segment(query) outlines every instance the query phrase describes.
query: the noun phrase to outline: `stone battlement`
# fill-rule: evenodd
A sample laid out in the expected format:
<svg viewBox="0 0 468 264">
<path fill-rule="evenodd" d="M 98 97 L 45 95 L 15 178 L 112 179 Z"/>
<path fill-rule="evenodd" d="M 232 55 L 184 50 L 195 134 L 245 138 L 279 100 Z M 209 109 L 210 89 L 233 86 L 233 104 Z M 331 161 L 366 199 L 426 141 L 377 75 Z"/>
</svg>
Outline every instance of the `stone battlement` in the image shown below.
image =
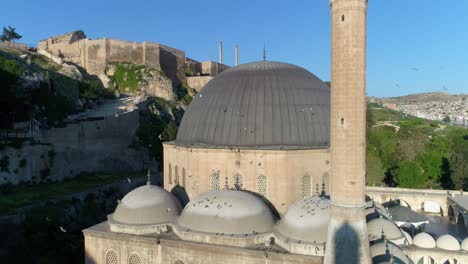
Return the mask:
<svg viewBox="0 0 468 264">
<path fill-rule="evenodd" d="M 175 81 L 182 83 L 186 82 L 184 69 L 185 59 L 185 52 L 177 49 L 156 43 L 144 42 L 132 42 L 114 39 L 105 38 L 92 40 L 87 38 L 85 34 L 81 31 L 74 31 L 60 36 L 56 36 L 40 41 L 38 45 L 38 51 L 43 50 L 54 56 L 61 58 L 65 61 L 77 64 L 84 68 L 91 74 L 99 76 L 104 74 L 109 63 L 129 63 L 145 65 L 162 71 L 170 78 Z"/>
</svg>

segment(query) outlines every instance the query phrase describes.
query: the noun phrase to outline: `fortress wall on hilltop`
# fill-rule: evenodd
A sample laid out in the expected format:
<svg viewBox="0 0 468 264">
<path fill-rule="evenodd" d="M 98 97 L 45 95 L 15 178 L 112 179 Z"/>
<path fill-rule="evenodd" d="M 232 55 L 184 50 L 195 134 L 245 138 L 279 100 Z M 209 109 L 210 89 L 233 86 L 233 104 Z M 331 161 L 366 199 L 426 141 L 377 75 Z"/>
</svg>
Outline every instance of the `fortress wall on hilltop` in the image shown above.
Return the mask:
<svg viewBox="0 0 468 264">
<path fill-rule="evenodd" d="M 44 50 L 55 56 L 61 57 L 65 60 L 79 65 L 83 67 L 91 74 L 99 75 L 105 72 L 108 63 L 129 63 L 146 65 L 163 71 L 170 79 L 182 82 L 186 82 L 184 67 L 185 61 L 185 52 L 161 44 L 146 42 L 132 42 L 107 38 L 91 40 L 86 38 L 83 32 L 77 31 L 60 36 L 52 37 L 38 43 L 38 50 Z"/>
</svg>

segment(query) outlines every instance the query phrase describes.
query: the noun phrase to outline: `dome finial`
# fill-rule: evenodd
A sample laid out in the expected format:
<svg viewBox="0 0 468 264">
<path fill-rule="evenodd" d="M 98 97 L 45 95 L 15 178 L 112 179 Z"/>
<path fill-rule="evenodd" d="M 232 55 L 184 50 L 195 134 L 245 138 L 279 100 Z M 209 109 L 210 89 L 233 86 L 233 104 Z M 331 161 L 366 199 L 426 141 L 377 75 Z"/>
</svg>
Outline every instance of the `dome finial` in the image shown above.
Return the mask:
<svg viewBox="0 0 468 264">
<path fill-rule="evenodd" d="M 266 48 L 264 44 L 263 53 L 263 61 L 266 61 Z"/>
<path fill-rule="evenodd" d="M 151 173 L 149 168 L 148 167 L 147 180 L 147 185 L 151 185 Z"/>
</svg>

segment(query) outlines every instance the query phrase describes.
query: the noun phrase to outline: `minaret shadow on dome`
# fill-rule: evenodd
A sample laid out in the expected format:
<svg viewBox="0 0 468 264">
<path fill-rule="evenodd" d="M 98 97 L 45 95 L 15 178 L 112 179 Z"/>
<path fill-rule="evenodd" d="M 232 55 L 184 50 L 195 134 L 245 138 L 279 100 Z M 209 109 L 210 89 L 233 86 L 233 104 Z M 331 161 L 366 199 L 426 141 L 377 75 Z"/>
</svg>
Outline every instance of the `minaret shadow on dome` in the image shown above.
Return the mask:
<svg viewBox="0 0 468 264">
<path fill-rule="evenodd" d="M 371 263 L 366 222 L 364 214 L 365 202 L 365 157 L 366 145 L 365 140 L 366 118 L 366 34 L 367 0 L 330 0 L 332 27 L 331 76 L 331 118 L 330 122 L 331 168 L 331 220 L 329 224 L 324 263 L 329 264 L 362 264 Z"/>
</svg>

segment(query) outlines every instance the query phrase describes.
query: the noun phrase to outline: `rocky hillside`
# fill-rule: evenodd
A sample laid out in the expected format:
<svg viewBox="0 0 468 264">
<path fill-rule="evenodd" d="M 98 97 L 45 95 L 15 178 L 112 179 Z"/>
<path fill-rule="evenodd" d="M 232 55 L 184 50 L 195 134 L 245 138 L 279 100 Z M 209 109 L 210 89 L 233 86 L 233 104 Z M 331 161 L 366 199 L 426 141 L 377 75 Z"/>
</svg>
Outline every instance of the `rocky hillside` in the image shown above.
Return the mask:
<svg viewBox="0 0 468 264">
<path fill-rule="evenodd" d="M 58 181 L 78 175 L 84 172 L 115 172 L 141 170 L 145 167 L 153 167 L 156 171 L 162 156 L 162 141 L 174 140 L 180 119 L 194 92 L 185 84 L 179 84 L 166 77 L 164 73 L 148 66 L 123 63 L 108 65 L 106 72 L 108 89 L 104 86 L 100 79 L 87 73 L 84 69 L 76 65 L 64 63 L 58 64 L 47 57 L 35 52 L 2 49 L 0 53 L 0 136 L 0 184 L 9 183 L 17 184 L 22 182 L 35 183 L 50 181 Z M 32 117 L 40 123 L 40 131 L 34 136 L 28 135 Z"/>
</svg>

